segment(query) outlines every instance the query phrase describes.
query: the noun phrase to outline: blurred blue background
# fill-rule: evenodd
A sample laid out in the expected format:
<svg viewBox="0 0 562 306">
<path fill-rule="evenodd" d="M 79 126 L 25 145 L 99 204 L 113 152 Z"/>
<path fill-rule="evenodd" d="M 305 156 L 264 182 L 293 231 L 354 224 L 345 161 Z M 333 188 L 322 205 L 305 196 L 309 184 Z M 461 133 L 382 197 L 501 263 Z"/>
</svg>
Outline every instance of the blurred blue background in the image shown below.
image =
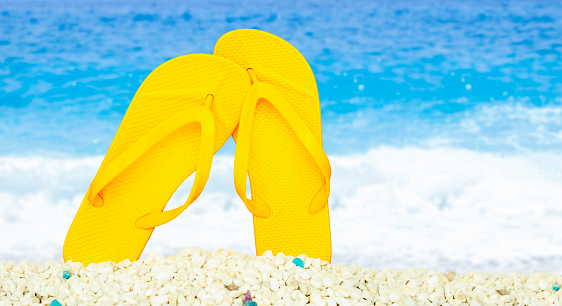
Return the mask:
<svg viewBox="0 0 562 306">
<path fill-rule="evenodd" d="M 251 0 L 173 1 L 0 1 L 0 245 L 0 260 L 62 259 L 63 239 L 88 187 L 97 170 L 138 87 L 151 71 L 168 59 L 191 53 L 212 53 L 215 42 L 230 29 L 255 28 L 276 34 L 299 49 L 315 72 L 321 103 L 324 146 L 332 163 L 332 187 L 329 201 L 334 263 L 393 268 L 423 267 L 443 271 L 530 272 L 539 270 L 562 273 L 562 236 L 558 230 L 562 221 L 562 27 L 562 6 L 559 1 L 428 1 L 331 1 L 314 0 L 262 1 Z M 227 248 L 254 255 L 252 217 L 234 191 L 232 182 L 234 142 L 230 139 L 214 160 L 211 177 L 201 197 L 177 219 L 155 230 L 145 250 L 155 250 L 164 255 L 172 255 L 182 248 L 196 246 L 208 250 Z M 182 205 L 190 192 L 190 179 L 172 197 L 167 208 Z"/>
<path fill-rule="evenodd" d="M 442 145 L 488 151 L 560 150 L 562 146 L 560 111 L 562 87 L 562 11 L 558 1 L 282 1 L 277 2 L 235 1 L 196 2 L 192 1 L 149 1 L 105 2 L 83 1 L 32 1 L 0 2 L 0 154 L 59 154 L 82 155 L 105 154 L 131 99 L 145 77 L 164 61 L 187 53 L 212 53 L 214 44 L 224 32 L 240 28 L 254 28 L 267 31 L 286 39 L 301 51 L 312 67 L 317 79 L 321 101 L 325 143 L 328 153 L 351 153 L 382 145 L 402 146 L 411 145 L 425 146 Z"/>
</svg>

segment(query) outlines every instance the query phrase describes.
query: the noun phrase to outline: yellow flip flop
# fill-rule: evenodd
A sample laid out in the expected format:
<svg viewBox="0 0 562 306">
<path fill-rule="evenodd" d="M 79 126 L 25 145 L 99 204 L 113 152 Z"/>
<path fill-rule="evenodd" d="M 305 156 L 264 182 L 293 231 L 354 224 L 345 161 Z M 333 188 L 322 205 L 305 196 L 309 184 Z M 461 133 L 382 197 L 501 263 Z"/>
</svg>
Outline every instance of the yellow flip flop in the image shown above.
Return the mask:
<svg viewBox="0 0 562 306">
<path fill-rule="evenodd" d="M 322 146 L 320 104 L 315 79 L 310 67 L 302 55 L 290 44 L 277 36 L 258 30 L 243 29 L 227 33 L 220 38 L 215 47 L 214 54 L 233 61 L 249 72 L 253 83 L 246 97 L 238 129 L 232 134 L 237 144 L 235 155 L 234 176 L 236 191 L 253 215 L 256 254 L 260 255 L 270 249 L 274 254 L 282 252 L 286 255 L 297 256 L 302 254 L 331 262 L 331 239 L 328 207 L 329 183 L 331 173 L 330 164 Z M 246 198 L 246 184 L 247 174 L 250 180 L 252 200 Z"/>
<path fill-rule="evenodd" d="M 87 264 L 109 261 L 120 262 L 126 259 L 133 261 L 139 258 L 155 227 L 171 221 L 187 208 L 201 193 L 208 178 L 213 156 L 225 142 L 237 126 L 245 97 L 251 85 L 250 77 L 241 67 L 226 59 L 206 54 L 196 54 L 177 57 L 157 67 L 144 81 L 135 95 L 128 109 L 113 141 L 72 223 L 65 240 L 63 251 L 64 259 Z M 164 212 L 163 210 L 174 191 L 196 170 L 193 187 L 185 205 Z"/>
</svg>

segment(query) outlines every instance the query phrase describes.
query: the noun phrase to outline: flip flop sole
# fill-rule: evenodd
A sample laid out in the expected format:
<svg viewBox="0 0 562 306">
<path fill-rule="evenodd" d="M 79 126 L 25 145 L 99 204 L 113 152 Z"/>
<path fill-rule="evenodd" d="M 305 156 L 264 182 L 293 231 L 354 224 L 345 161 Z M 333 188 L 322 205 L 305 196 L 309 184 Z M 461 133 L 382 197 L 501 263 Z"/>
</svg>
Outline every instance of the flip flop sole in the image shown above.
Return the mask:
<svg viewBox="0 0 562 306">
<path fill-rule="evenodd" d="M 277 110 L 266 100 L 260 99 L 256 107 L 251 137 L 251 144 L 248 170 L 251 188 L 252 197 L 258 197 L 270 207 L 273 213 L 269 218 L 253 217 L 256 249 L 256 254 L 260 255 L 267 250 L 271 250 L 274 254 L 281 252 L 287 255 L 297 256 L 301 254 L 327 261 L 331 261 L 331 240 L 328 205 L 314 215 L 309 214 L 308 209 L 310 202 L 325 183 L 319 167 L 293 130 Z M 292 46 L 281 38 L 263 31 L 245 29 L 230 32 L 222 36 L 215 46 L 214 54 L 229 59 L 245 69 L 251 68 L 259 81 L 273 86 L 291 105 L 321 143 L 320 103 L 315 79 L 310 67 L 302 55 Z M 237 130 L 232 136 L 237 140 Z"/>
<path fill-rule="evenodd" d="M 195 171 L 200 149 L 201 131 L 199 124 L 192 122 L 175 131 L 163 139 L 103 188 L 104 206 L 96 208 L 85 197 L 74 219 L 66 237 L 63 249 L 63 259 L 87 264 L 109 261 L 120 262 L 126 259 L 133 261 L 139 258 L 154 229 L 138 229 L 135 225 L 136 220 L 152 211 L 162 211 L 172 195 L 185 179 Z M 142 84 L 135 95 L 127 111 L 98 172 L 111 162 L 139 139 L 171 117 L 191 107 L 204 104 L 207 94 L 213 94 L 213 100 L 210 109 L 215 119 L 215 153 L 224 144 L 238 124 L 242 106 L 251 82 L 246 72 L 237 65 L 223 58 L 206 54 L 196 54 L 177 57 L 162 64 L 151 73 Z"/>
</svg>

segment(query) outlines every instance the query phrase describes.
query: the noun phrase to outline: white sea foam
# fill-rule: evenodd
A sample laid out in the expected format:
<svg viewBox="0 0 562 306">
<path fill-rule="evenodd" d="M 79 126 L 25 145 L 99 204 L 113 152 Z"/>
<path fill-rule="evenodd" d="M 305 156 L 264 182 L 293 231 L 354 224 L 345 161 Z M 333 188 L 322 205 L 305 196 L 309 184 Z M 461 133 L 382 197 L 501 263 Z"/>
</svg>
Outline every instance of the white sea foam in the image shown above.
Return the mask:
<svg viewBox="0 0 562 306">
<path fill-rule="evenodd" d="M 530 273 L 536 271 L 562 273 L 562 235 L 557 231 L 562 220 L 562 154 L 548 153 L 534 153 L 523 155 L 503 155 L 448 148 L 434 149 L 379 147 L 363 154 L 330 157 L 333 171 L 330 210 L 333 250 L 333 263 L 354 264 L 369 267 L 398 269 L 416 267 L 445 271 L 453 269 L 460 273 L 471 271 Z M 64 238 L 85 192 L 101 161 L 101 157 L 78 158 L 0 157 L 0 260 L 30 260 L 61 259 Z M 184 247 L 200 247 L 207 250 L 226 248 L 249 254 L 254 252 L 252 217 L 238 198 L 233 188 L 231 156 L 216 156 L 208 185 L 200 198 L 177 219 L 155 230 L 145 250 L 155 250 L 164 255 L 172 255 Z M 191 185 L 188 180 L 173 196 L 168 207 L 180 206 L 187 197 Z"/>
</svg>

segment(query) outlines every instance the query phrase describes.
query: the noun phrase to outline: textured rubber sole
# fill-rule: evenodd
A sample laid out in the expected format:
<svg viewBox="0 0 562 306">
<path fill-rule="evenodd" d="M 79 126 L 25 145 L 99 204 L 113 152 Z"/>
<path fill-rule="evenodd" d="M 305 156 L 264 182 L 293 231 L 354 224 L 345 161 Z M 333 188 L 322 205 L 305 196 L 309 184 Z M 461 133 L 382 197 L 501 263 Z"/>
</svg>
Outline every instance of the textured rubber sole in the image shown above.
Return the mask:
<svg viewBox="0 0 562 306">
<path fill-rule="evenodd" d="M 315 215 L 309 215 L 308 210 L 310 202 L 324 184 L 322 173 L 310 154 L 286 121 L 268 101 L 262 99 L 257 103 L 252 131 L 249 164 L 249 175 L 252 197 L 259 196 L 274 212 L 269 218 L 253 217 L 256 255 L 261 255 L 269 249 L 275 254 L 281 252 L 286 255 L 297 256 L 302 254 L 327 261 L 331 261 L 331 240 L 328 205 Z M 321 142 L 320 103 L 315 79 L 310 67 L 302 55 L 289 43 L 278 37 L 263 31 L 243 29 L 227 33 L 220 38 L 215 47 L 214 54 L 233 61 L 245 69 L 252 68 L 259 81 L 273 86 L 286 99 L 302 118 L 317 139 Z M 232 136 L 237 139 L 237 130 Z"/>
<path fill-rule="evenodd" d="M 144 230 L 135 227 L 135 220 L 153 211 L 162 211 L 172 195 L 185 179 L 195 171 L 200 149 L 200 126 L 196 123 L 190 123 L 167 136 L 113 180 L 103 190 L 104 206 L 97 208 L 91 205 L 86 197 L 82 202 L 69 230 L 63 248 L 63 259 L 87 264 L 109 261 L 118 262 L 128 259 L 132 261 L 139 258 L 154 229 Z M 143 136 L 163 122 L 180 112 L 197 105 L 203 105 L 208 94 L 214 95 L 210 109 L 215 119 L 215 152 L 219 150 L 237 126 L 245 96 L 251 84 L 248 74 L 239 66 L 226 59 L 206 54 L 194 54 L 181 56 L 168 61 L 156 68 L 141 85 L 134 97 L 100 167 L 100 171 L 108 164 Z"/>
</svg>

